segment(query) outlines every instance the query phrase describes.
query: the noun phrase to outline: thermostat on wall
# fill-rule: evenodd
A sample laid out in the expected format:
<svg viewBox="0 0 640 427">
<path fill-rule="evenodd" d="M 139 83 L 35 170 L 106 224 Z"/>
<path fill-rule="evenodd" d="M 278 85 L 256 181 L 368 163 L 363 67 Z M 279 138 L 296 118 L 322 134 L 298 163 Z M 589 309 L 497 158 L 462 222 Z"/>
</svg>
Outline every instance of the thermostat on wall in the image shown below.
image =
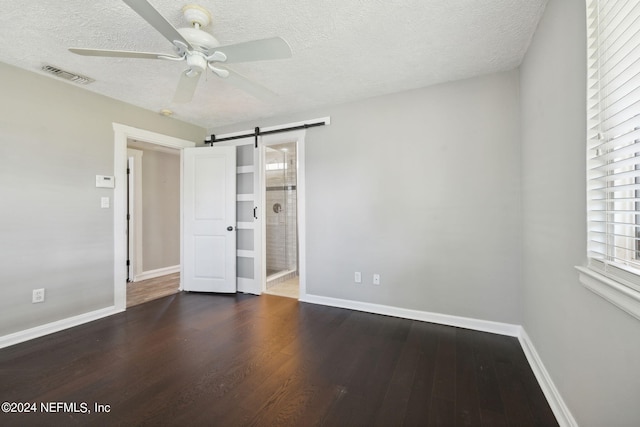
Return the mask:
<svg viewBox="0 0 640 427">
<path fill-rule="evenodd" d="M 108 176 L 96 175 L 96 187 L 105 188 L 114 188 L 115 186 L 115 181 L 114 176 Z"/>
</svg>

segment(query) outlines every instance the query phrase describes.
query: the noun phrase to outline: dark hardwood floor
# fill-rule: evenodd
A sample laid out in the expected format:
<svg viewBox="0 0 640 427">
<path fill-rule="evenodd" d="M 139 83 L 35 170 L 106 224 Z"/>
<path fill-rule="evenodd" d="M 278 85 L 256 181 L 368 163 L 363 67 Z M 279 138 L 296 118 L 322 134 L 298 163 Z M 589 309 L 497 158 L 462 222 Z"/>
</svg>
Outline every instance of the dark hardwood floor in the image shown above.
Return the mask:
<svg viewBox="0 0 640 427">
<path fill-rule="evenodd" d="M 0 350 L 0 402 L 36 403 L 37 413 L 0 413 L 0 426 L 116 425 L 301 426 L 391 426 L 396 425 L 437 426 L 547 426 L 558 425 L 526 360 L 517 339 L 451 327 L 310 304 L 276 296 L 220 295 L 180 293 L 131 308 L 124 313 Z M 60 412 L 43 413 L 43 404 Z M 96 412 L 95 404 L 107 405 L 103 412 Z"/>
</svg>

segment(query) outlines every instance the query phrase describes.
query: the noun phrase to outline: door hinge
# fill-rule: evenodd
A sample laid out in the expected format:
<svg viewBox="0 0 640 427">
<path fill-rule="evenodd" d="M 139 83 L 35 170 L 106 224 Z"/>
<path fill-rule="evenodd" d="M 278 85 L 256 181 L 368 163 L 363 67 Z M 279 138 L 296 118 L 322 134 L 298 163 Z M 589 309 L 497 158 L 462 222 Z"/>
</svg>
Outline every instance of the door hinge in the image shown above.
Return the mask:
<svg viewBox="0 0 640 427">
<path fill-rule="evenodd" d="M 130 260 L 126 260 L 126 266 L 130 266 Z"/>
<path fill-rule="evenodd" d="M 127 214 L 126 218 L 128 222 L 129 220 L 130 222 L 131 217 L 130 214 Z"/>
<path fill-rule="evenodd" d="M 127 172 L 126 172 L 128 176 L 131 172 L 130 168 L 127 168 Z"/>
<path fill-rule="evenodd" d="M 257 214 L 257 207 L 254 207 L 253 212 L 254 219 L 258 220 L 256 219 L 258 219 Z"/>
</svg>

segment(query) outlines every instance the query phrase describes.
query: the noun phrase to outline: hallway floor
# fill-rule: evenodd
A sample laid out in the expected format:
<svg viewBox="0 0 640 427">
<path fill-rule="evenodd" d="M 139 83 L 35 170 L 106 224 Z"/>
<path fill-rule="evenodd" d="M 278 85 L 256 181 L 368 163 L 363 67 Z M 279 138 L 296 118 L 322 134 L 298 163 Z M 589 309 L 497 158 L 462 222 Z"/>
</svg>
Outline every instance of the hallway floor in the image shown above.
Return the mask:
<svg viewBox="0 0 640 427">
<path fill-rule="evenodd" d="M 180 272 L 175 273 L 150 279 L 144 280 L 137 282 L 129 282 L 127 285 L 127 307 L 130 307 L 163 297 L 177 293 L 179 291 L 180 281 Z"/>
</svg>

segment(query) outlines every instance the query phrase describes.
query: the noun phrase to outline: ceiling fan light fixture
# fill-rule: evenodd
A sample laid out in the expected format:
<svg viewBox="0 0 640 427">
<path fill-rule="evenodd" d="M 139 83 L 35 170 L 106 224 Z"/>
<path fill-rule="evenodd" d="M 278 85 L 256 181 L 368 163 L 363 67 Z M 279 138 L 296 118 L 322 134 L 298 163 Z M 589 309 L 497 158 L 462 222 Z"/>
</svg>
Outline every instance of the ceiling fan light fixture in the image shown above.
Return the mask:
<svg viewBox="0 0 640 427">
<path fill-rule="evenodd" d="M 199 52 L 193 52 L 187 55 L 187 63 L 190 68 L 191 74 L 195 73 L 198 74 L 202 73 L 206 69 L 207 65 L 207 61 L 203 54 Z"/>
<path fill-rule="evenodd" d="M 209 62 L 208 65 L 209 69 L 217 75 L 222 78 L 228 78 L 230 74 L 229 70 L 217 67 L 216 67 Z"/>
</svg>

